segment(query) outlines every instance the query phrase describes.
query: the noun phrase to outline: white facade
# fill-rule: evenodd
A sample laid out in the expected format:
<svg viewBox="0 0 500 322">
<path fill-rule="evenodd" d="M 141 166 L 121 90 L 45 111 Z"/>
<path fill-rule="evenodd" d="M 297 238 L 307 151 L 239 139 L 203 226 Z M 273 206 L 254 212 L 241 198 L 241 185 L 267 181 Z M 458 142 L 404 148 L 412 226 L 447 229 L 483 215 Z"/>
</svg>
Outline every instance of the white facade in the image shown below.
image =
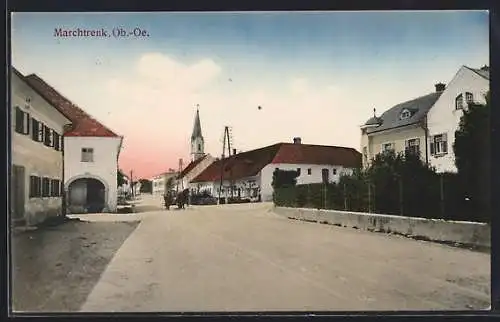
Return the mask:
<svg viewBox="0 0 500 322">
<path fill-rule="evenodd" d="M 62 140 L 62 135 L 58 140 L 59 144 L 56 143 L 57 135 L 53 135 L 54 131 L 60 136 L 63 132 L 64 125 L 70 124 L 70 120 L 65 117 L 56 109 L 35 92 L 16 72 L 12 72 L 11 91 L 11 151 L 12 161 L 11 168 L 10 211 L 13 221 L 24 221 L 29 225 L 40 223 L 49 217 L 63 214 L 62 204 L 63 156 L 62 149 L 58 148 Z M 33 119 L 49 127 L 52 146 L 48 146 L 41 142 L 34 140 L 33 133 Z M 19 114 L 17 107 L 23 112 L 23 133 L 16 132 L 16 119 Z"/>
<path fill-rule="evenodd" d="M 456 101 L 460 94 L 463 100 L 463 107 L 466 108 L 466 100 L 472 97 L 473 102 L 481 103 L 485 103 L 485 96 L 489 89 L 489 80 L 466 67 L 462 66 L 455 76 L 447 86 L 445 90 L 428 113 L 427 118 L 429 150 L 431 150 L 430 145 L 439 146 L 433 154 L 429 153 L 429 161 L 430 165 L 436 167 L 437 172 L 456 172 L 455 160 L 453 148 L 455 133 L 459 126 L 460 119 L 463 114 L 463 109 L 456 109 Z M 439 143 L 440 138 L 443 143 Z"/>
<path fill-rule="evenodd" d="M 64 154 L 65 172 L 65 191 L 72 200 L 86 198 L 87 189 L 69 189 L 74 182 L 79 179 L 94 179 L 102 183 L 104 191 L 104 202 L 105 206 L 102 212 L 115 212 L 117 209 L 117 199 L 118 187 L 117 180 L 118 158 L 122 141 L 122 137 L 65 137 L 64 142 L 65 150 Z M 87 159 L 83 156 L 86 153 L 93 156 Z M 92 153 L 87 152 L 92 150 Z"/>
<path fill-rule="evenodd" d="M 352 174 L 354 169 L 348 168 L 344 168 L 343 166 L 335 165 L 298 164 L 284 164 L 268 164 L 261 170 L 260 177 L 260 184 L 262 201 L 272 201 L 273 189 L 272 185 L 273 175 L 276 168 L 283 170 L 296 170 L 300 169 L 300 174 L 297 178 L 297 184 L 304 184 L 319 183 L 323 182 L 323 171 L 328 171 L 328 181 L 332 183 L 338 182 L 342 174 Z"/>
<path fill-rule="evenodd" d="M 209 154 L 205 156 L 203 160 L 199 162 L 196 166 L 183 176 L 179 181 L 179 187 L 182 188 L 186 188 L 191 187 L 190 182 L 205 170 L 209 166 L 215 161 L 215 160 L 216 159 Z"/>
<path fill-rule="evenodd" d="M 165 173 L 156 176 L 151 179 L 152 183 L 152 193 L 155 195 L 162 195 L 165 193 L 165 189 L 167 181 L 171 178 L 174 178 L 173 185 L 174 183 L 174 190 L 175 188 L 175 177 L 177 176 L 177 172 L 173 171 Z"/>
<path fill-rule="evenodd" d="M 247 199 L 257 199 L 260 192 L 260 172 L 258 175 L 251 177 L 237 179 L 232 182 L 233 188 L 233 197 L 237 197 Z M 212 182 L 202 182 L 190 183 L 189 186 L 191 193 L 200 193 L 206 191 L 212 196 L 218 198 L 219 196 L 222 198 L 227 198 L 231 197 L 231 189 L 230 191 L 231 183 L 227 180 L 223 181 L 222 189 L 219 195 L 220 185 L 220 181 Z"/>
</svg>

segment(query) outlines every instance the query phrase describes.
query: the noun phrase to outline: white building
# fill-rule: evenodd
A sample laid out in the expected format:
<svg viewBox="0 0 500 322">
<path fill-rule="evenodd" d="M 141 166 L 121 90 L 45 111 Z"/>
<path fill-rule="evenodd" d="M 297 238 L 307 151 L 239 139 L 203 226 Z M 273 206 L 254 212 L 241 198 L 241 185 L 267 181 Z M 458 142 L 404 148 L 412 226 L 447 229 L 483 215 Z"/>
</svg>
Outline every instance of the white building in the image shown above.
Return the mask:
<svg viewBox="0 0 500 322">
<path fill-rule="evenodd" d="M 67 211 L 71 213 L 80 213 L 115 212 L 117 208 L 117 180 L 118 160 L 123 138 L 106 127 L 70 101 L 35 74 L 26 77 L 27 81 L 47 100 L 72 121 L 72 126 L 65 129 L 63 142 L 64 146 L 64 183 Z"/>
<path fill-rule="evenodd" d="M 49 217 L 56 216 L 64 214 L 62 198 L 63 166 L 62 137 L 64 126 L 71 123 L 69 119 L 40 95 L 37 91 L 28 84 L 24 76 L 14 68 L 12 68 L 11 79 L 11 104 L 10 108 L 11 122 L 11 151 L 12 161 L 11 168 L 10 211 L 12 223 L 32 225 L 40 223 Z"/>
<path fill-rule="evenodd" d="M 273 173 L 276 169 L 285 170 L 295 170 L 300 172 L 297 184 L 329 182 L 338 182 L 341 174 L 350 173 L 356 168 L 361 168 L 361 154 L 353 148 L 302 144 L 300 138 L 295 138 L 293 143 L 280 143 L 266 147 L 233 155 L 225 159 L 216 161 L 190 182 L 190 189 L 198 192 L 205 191 L 209 192 L 212 196 L 226 198 L 231 196 L 243 198 L 256 198 L 260 197 L 262 201 L 271 201 L 273 192 L 272 184 Z M 223 178 L 221 191 L 221 177 Z"/>
<path fill-rule="evenodd" d="M 152 184 L 152 191 L 153 195 L 163 195 L 165 192 L 165 188 L 168 180 L 171 178 L 175 186 L 175 178 L 177 177 L 178 173 L 178 172 L 173 169 L 169 169 L 168 171 L 155 176 L 151 178 Z"/>
<path fill-rule="evenodd" d="M 430 165 L 435 167 L 438 172 L 456 172 L 455 159 L 453 148 L 456 130 L 458 129 L 461 116 L 469 103 L 485 104 L 485 96 L 489 90 L 489 68 L 485 67 L 481 69 L 473 69 L 463 65 L 458 71 L 434 105 L 427 114 L 427 124 L 428 132 L 427 137 L 429 144 L 430 155 L 429 160 Z"/>
</svg>

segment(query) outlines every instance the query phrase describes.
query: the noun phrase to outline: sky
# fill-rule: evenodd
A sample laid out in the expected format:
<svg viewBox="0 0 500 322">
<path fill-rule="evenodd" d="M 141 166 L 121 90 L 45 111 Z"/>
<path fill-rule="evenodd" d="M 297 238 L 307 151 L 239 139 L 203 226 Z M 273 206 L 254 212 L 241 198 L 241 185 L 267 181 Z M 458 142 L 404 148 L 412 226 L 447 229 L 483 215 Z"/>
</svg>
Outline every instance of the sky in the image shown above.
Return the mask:
<svg viewBox="0 0 500 322">
<path fill-rule="evenodd" d="M 302 137 L 302 143 L 353 147 L 360 150 L 360 125 L 373 115 L 373 108 L 379 114 L 396 104 L 434 91 L 434 84 L 441 82 L 448 83 L 462 65 L 478 68 L 489 63 L 489 18 L 488 11 L 366 12 L 213 12 L 87 13 L 13 13 L 11 30 L 12 64 L 24 74 L 36 73 L 73 102 L 124 138 L 119 164 L 126 173 L 133 169 L 135 177 L 147 178 L 172 168 L 177 169 L 180 157 L 186 166 L 190 159 L 190 140 L 196 109 L 198 104 L 206 153 L 221 156 L 224 126 L 232 128 L 232 145 L 239 151 L 246 151 L 280 142 L 292 142 L 293 137 Z M 107 30 L 109 37 L 57 37 L 54 30 L 58 29 Z M 123 30 L 128 37 L 114 37 L 113 31 Z"/>
</svg>

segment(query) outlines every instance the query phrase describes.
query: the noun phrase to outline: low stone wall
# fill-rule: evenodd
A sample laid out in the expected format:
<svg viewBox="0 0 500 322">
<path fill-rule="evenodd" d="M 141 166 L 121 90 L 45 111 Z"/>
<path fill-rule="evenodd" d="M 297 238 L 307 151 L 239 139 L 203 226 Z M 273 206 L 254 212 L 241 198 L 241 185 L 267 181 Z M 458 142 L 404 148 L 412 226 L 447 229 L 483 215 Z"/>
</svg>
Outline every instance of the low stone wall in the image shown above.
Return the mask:
<svg viewBox="0 0 500 322">
<path fill-rule="evenodd" d="M 356 228 L 371 231 L 394 233 L 416 238 L 435 241 L 456 243 L 481 247 L 491 247 L 491 234 L 490 225 L 483 223 L 456 221 L 448 221 L 437 219 L 430 219 L 377 214 L 350 212 L 332 210 L 280 207 L 273 207 L 276 214 L 288 217 L 288 218 L 328 224 L 345 227 Z"/>
</svg>

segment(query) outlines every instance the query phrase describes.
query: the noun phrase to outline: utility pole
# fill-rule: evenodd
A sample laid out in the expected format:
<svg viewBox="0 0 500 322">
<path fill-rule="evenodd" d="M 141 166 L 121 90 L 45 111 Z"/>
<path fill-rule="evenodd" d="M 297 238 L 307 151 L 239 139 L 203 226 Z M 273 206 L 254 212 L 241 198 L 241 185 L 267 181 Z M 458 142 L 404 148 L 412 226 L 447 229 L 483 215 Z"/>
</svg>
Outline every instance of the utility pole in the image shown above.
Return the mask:
<svg viewBox="0 0 500 322">
<path fill-rule="evenodd" d="M 225 126 L 224 129 L 223 142 L 223 146 L 221 158 L 221 171 L 220 176 L 219 197 L 219 204 L 220 202 L 223 185 L 224 175 L 225 158 L 226 144 L 227 141 L 228 156 L 228 160 L 231 155 L 231 138 L 229 128 L 229 126 Z M 231 197 L 233 197 L 232 176 L 232 171 L 230 168 L 230 177 L 229 179 L 231 187 Z"/>
<path fill-rule="evenodd" d="M 134 197 L 133 182 L 133 170 L 130 170 L 130 180 L 129 184 L 131 188 L 132 194 L 132 200 Z"/>
</svg>

